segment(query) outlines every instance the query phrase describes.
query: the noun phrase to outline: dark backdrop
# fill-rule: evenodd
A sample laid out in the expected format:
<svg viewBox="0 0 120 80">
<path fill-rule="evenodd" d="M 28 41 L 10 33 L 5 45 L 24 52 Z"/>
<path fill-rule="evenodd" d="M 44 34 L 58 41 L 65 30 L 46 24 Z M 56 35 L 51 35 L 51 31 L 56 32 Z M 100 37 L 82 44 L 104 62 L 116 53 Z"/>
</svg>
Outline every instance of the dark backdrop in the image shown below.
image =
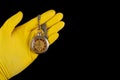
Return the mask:
<svg viewBox="0 0 120 80">
<path fill-rule="evenodd" d="M 82 9 L 86 6 L 83 6 L 83 3 L 80 3 L 79 8 L 78 6 L 75 2 L 74 4 L 75 1 L 65 0 L 22 0 L 1 0 L 0 3 L 0 25 L 1 27 L 5 20 L 19 11 L 22 11 L 24 15 L 23 20 L 19 23 L 22 24 L 33 18 L 39 14 L 40 14 L 48 10 L 53 9 L 57 11 L 55 12 L 62 12 L 64 15 L 63 21 L 65 22 L 65 27 L 59 32 L 60 36 L 58 40 L 53 44 L 51 45 L 49 49 L 45 54 L 39 55 L 37 59 L 29 66 L 23 71 L 19 74 L 15 76 L 11 79 L 9 80 L 39 80 L 43 78 L 53 79 L 57 79 L 55 80 L 62 78 L 60 79 L 69 78 L 77 78 L 72 76 L 74 75 L 78 75 L 75 73 L 79 72 L 78 66 L 76 66 L 80 64 L 84 64 L 83 61 L 86 60 L 82 58 L 85 56 L 82 56 L 85 52 L 82 52 L 83 50 L 85 45 L 81 45 L 85 43 L 86 42 L 82 42 L 82 41 L 86 40 L 82 38 L 85 33 L 83 27 L 87 24 L 84 24 L 85 16 L 86 13 L 84 11 L 86 10 Z M 80 61 L 80 63 L 78 59 L 82 59 Z M 84 67 L 84 65 L 81 65 L 81 67 Z M 84 25 L 81 27 L 79 26 Z M 81 52 L 77 52 L 80 51 L 82 51 Z M 82 55 L 81 56 L 77 56 L 80 55 Z"/>
</svg>

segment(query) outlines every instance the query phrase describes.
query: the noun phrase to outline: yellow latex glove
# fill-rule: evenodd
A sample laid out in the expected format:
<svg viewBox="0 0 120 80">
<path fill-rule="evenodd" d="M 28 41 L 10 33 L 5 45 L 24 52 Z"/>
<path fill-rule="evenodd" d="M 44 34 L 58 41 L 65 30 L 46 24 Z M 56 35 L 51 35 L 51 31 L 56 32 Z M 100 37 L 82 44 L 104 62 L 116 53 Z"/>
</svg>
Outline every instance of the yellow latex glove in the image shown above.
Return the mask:
<svg viewBox="0 0 120 80">
<path fill-rule="evenodd" d="M 7 80 L 16 75 L 22 71 L 29 65 L 37 58 L 38 54 L 35 53 L 30 50 L 30 44 L 33 37 L 36 32 L 36 30 L 38 26 L 38 21 L 37 17 L 34 18 L 24 24 L 20 25 L 21 26 L 16 27 L 18 23 L 22 20 L 23 15 L 21 11 L 20 11 L 14 15 L 7 20 L 6 21 L 0 29 L 0 80 Z M 42 24 L 46 22 L 47 26 L 48 34 L 48 40 L 50 44 L 51 45 L 54 41 L 58 39 L 59 34 L 58 31 L 60 31 L 64 26 L 64 22 L 62 21 L 63 15 L 62 13 L 55 13 L 55 11 L 54 10 L 50 10 L 48 11 L 47 11 L 42 14 L 41 15 L 40 23 Z"/>
</svg>

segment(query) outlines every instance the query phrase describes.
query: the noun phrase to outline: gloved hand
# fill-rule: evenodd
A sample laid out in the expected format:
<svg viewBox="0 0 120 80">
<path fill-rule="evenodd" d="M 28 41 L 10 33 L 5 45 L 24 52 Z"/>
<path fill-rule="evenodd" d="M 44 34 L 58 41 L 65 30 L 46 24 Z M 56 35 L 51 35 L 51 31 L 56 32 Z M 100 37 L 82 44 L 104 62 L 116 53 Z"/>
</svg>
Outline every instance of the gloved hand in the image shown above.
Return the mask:
<svg viewBox="0 0 120 80">
<path fill-rule="evenodd" d="M 25 23 L 17 27 L 16 27 L 18 24 L 22 19 L 23 15 L 21 11 L 20 11 L 14 15 L 7 20 L 6 21 L 0 29 L 0 80 L 7 80 L 16 75 L 22 71 L 29 65 L 37 58 L 38 54 L 35 53 L 30 50 L 30 44 L 33 37 L 36 32 L 36 30 L 38 26 L 38 21 L 37 17 L 36 17 Z M 64 26 L 64 22 L 62 21 L 63 15 L 62 13 L 55 13 L 55 11 L 54 10 L 50 10 L 45 12 L 41 15 L 40 24 L 42 24 L 46 22 L 48 33 L 48 40 L 50 44 L 50 45 L 57 40 L 59 35 L 58 31 L 60 31 Z"/>
</svg>

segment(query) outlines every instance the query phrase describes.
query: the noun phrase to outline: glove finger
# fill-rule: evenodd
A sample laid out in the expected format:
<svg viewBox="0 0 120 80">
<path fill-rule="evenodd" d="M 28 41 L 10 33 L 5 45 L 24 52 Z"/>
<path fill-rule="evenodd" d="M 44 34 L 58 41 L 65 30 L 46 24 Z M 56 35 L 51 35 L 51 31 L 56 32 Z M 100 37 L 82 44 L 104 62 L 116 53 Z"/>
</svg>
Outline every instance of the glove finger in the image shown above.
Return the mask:
<svg viewBox="0 0 120 80">
<path fill-rule="evenodd" d="M 56 33 L 62 29 L 64 27 L 65 23 L 62 21 L 61 21 L 57 23 L 48 29 L 48 38 L 51 34 Z"/>
<path fill-rule="evenodd" d="M 52 44 L 58 39 L 59 35 L 58 33 L 53 33 L 48 39 L 48 40 L 51 46 L 51 44 Z"/>
<path fill-rule="evenodd" d="M 26 31 L 30 31 L 34 29 L 38 26 L 38 17 L 36 17 L 32 19 L 31 20 L 24 24 L 23 23 L 23 27 L 24 27 Z M 49 20 L 51 18 L 55 15 L 55 11 L 53 10 L 49 10 L 47 11 L 42 14 L 41 15 L 40 20 L 40 24 L 42 24 Z"/>
<path fill-rule="evenodd" d="M 11 17 L 6 21 L 5 22 L 2 27 L 1 29 L 6 33 L 11 34 L 11 33 L 14 29 L 17 24 L 22 20 L 23 14 L 20 10 L 19 12 L 14 15 Z"/>
<path fill-rule="evenodd" d="M 53 25 L 60 21 L 61 19 L 62 21 L 63 15 L 62 13 L 57 13 L 55 16 L 46 23 L 47 27 L 48 28 L 49 28 Z"/>
</svg>

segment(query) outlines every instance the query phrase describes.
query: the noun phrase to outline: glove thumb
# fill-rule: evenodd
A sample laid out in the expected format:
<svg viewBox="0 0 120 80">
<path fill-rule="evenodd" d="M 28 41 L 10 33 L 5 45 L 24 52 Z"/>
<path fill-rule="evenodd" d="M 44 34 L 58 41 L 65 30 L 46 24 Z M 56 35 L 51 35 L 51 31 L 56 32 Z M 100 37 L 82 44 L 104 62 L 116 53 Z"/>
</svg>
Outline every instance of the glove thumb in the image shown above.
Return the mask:
<svg viewBox="0 0 120 80">
<path fill-rule="evenodd" d="M 1 28 L 1 30 L 2 30 L 6 33 L 11 34 L 11 33 L 14 29 L 17 24 L 22 20 L 23 14 L 20 10 L 19 12 L 14 15 L 11 17 L 6 21 L 5 22 Z"/>
</svg>

